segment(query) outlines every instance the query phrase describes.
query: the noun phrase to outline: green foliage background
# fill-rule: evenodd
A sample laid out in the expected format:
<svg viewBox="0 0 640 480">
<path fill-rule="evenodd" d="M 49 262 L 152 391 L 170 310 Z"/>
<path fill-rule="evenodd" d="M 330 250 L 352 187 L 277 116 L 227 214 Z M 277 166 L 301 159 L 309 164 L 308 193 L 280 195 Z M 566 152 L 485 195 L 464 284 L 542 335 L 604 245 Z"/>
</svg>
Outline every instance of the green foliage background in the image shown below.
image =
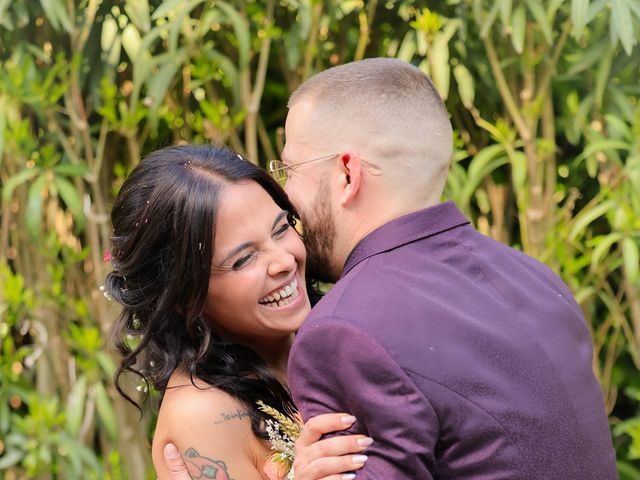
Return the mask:
<svg viewBox="0 0 640 480">
<path fill-rule="evenodd" d="M 153 415 L 140 422 L 137 412 L 117 397 L 110 379 L 115 366 L 107 344 L 109 327 L 118 312 L 99 291 L 108 267 L 103 261 L 111 230 L 108 215 L 111 201 L 125 177 L 145 153 L 174 142 L 223 142 L 262 166 L 282 150 L 286 98 L 307 76 L 333 65 L 370 56 L 399 57 L 430 73 L 450 112 L 456 133 L 456 154 L 446 192 L 474 221 L 480 231 L 544 260 L 567 281 L 584 311 L 594 341 L 594 369 L 601 382 L 623 479 L 640 479 L 640 260 L 640 0 L 453 0 L 434 2 L 411 0 L 240 0 L 0 0 L 0 478 L 85 478 L 132 479 L 155 478 L 150 465 L 149 443 Z"/>
</svg>

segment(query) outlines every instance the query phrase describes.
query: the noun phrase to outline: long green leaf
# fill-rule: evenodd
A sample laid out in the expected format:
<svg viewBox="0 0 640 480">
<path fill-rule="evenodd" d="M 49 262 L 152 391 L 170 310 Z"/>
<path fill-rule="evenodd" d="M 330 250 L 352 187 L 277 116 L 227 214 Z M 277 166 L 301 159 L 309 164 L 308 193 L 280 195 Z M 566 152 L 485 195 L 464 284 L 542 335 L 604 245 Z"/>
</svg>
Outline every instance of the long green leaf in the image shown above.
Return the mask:
<svg viewBox="0 0 640 480">
<path fill-rule="evenodd" d="M 633 29 L 633 19 L 627 0 L 611 0 L 611 19 L 610 30 L 612 34 L 612 38 L 619 38 L 626 54 L 630 56 L 636 41 Z"/>
<path fill-rule="evenodd" d="M 41 174 L 29 187 L 26 213 L 26 222 L 27 230 L 33 239 L 37 239 L 40 234 L 42 222 L 43 208 L 43 193 L 46 183 L 46 179 L 45 174 Z"/>
<path fill-rule="evenodd" d="M 59 164 L 54 167 L 53 170 L 55 174 L 60 175 L 71 177 L 83 177 L 91 172 L 89 168 L 86 164 L 75 164 L 66 163 L 62 164 Z"/>
<path fill-rule="evenodd" d="M 458 88 L 460 98 L 465 108 L 471 110 L 473 107 L 475 96 L 474 80 L 468 69 L 463 64 L 459 64 L 454 67 L 453 72 Z"/>
<path fill-rule="evenodd" d="M 513 4 L 513 0 L 500 0 L 500 15 L 502 24 L 505 28 L 510 25 L 511 21 L 511 17 Z"/>
<path fill-rule="evenodd" d="M 79 432 L 85 410 L 85 404 L 87 396 L 87 378 L 83 374 L 74 385 L 69 394 L 67 402 L 67 412 L 66 419 L 67 431 L 73 436 L 77 436 Z"/>
<path fill-rule="evenodd" d="M 250 50 L 251 41 L 249 27 L 246 21 L 237 10 L 227 3 L 220 1 L 218 5 L 228 18 L 234 30 L 238 43 L 239 70 L 244 71 L 249 70 Z"/>
<path fill-rule="evenodd" d="M 570 77 L 576 75 L 592 67 L 593 65 L 602 60 L 602 57 L 607 49 L 609 43 L 607 39 L 604 39 L 590 46 L 583 51 L 578 59 L 568 71 L 565 76 Z"/>
<path fill-rule="evenodd" d="M 0 470 L 8 469 L 8 468 L 13 466 L 19 463 L 25 455 L 25 452 L 20 450 L 11 448 L 6 450 L 0 458 Z"/>
<path fill-rule="evenodd" d="M 0 168 L 2 165 L 4 152 L 6 121 L 6 117 L 5 113 L 6 107 L 6 102 L 4 98 L 0 95 Z"/>
<path fill-rule="evenodd" d="M 38 169 L 32 168 L 34 169 L 25 169 L 21 171 L 9 178 L 2 188 L 2 198 L 5 203 L 10 200 L 16 187 L 25 182 L 35 177 L 39 173 Z"/>
<path fill-rule="evenodd" d="M 526 31 L 526 13 L 525 9 L 523 5 L 519 5 L 515 10 L 513 15 L 512 24 L 511 40 L 515 51 L 520 54 L 523 52 L 525 35 Z"/>
<path fill-rule="evenodd" d="M 54 182 L 62 199 L 76 220 L 80 220 L 83 214 L 83 210 L 82 199 L 75 186 L 65 178 L 61 176 L 54 176 Z"/>
<path fill-rule="evenodd" d="M 167 92 L 178 71 L 185 60 L 186 54 L 186 49 L 180 49 L 175 52 L 163 62 L 157 72 L 150 78 L 148 85 L 148 95 L 152 98 L 153 102 L 150 109 L 153 116 L 164 100 Z"/>
<path fill-rule="evenodd" d="M 126 0 L 125 11 L 131 20 L 138 28 L 141 32 L 147 32 L 151 27 L 149 4 L 148 0 Z"/>
<path fill-rule="evenodd" d="M 591 209 L 586 210 L 586 209 L 581 210 L 573 219 L 573 225 L 568 236 L 569 240 L 574 241 L 581 232 L 590 224 L 595 220 L 618 206 L 614 200 L 608 200 Z"/>
<path fill-rule="evenodd" d="M 637 241 L 631 237 L 625 237 L 622 242 L 622 248 L 624 264 L 624 269 L 627 280 L 633 284 L 637 283 L 639 277 L 640 265 L 640 256 Z"/>
<path fill-rule="evenodd" d="M 615 232 L 602 237 L 598 241 L 596 246 L 593 250 L 591 257 L 591 267 L 593 270 L 597 270 L 603 257 L 608 253 L 612 245 L 622 239 L 622 234 L 618 232 Z"/>
<path fill-rule="evenodd" d="M 597 152 L 615 150 L 629 150 L 631 145 L 625 141 L 614 139 L 603 139 L 590 143 L 589 143 L 582 153 L 573 161 L 577 164 L 583 160 L 597 153 Z"/>
<path fill-rule="evenodd" d="M 66 32 L 71 33 L 73 30 L 73 26 L 66 9 L 65 3 L 61 0 L 40 0 L 40 3 L 44 11 L 47 18 L 55 30 L 60 30 L 61 26 Z"/>
<path fill-rule="evenodd" d="M 445 38 L 437 37 L 432 46 L 432 53 L 431 57 L 432 63 L 432 67 L 431 76 L 438 91 L 442 99 L 446 100 L 449 92 L 450 78 L 449 51 L 448 40 Z"/>
<path fill-rule="evenodd" d="M 589 6 L 589 0 L 571 0 L 571 12 L 572 30 L 572 34 L 575 38 L 579 38 L 582 34 L 587 22 Z"/>
<path fill-rule="evenodd" d="M 494 2 L 493 6 L 487 15 L 483 19 L 480 25 L 480 36 L 482 39 L 486 38 L 490 31 L 496 19 L 500 9 L 500 2 Z"/>
<path fill-rule="evenodd" d="M 549 45 L 553 45 L 553 37 L 550 23 L 545 12 L 541 2 L 538 0 L 525 0 L 527 7 L 532 14 L 542 32 L 545 39 Z"/>
<path fill-rule="evenodd" d="M 111 440 L 114 441 L 117 439 L 117 427 L 116 416 L 109 396 L 103 385 L 99 383 L 97 383 L 93 386 L 95 394 L 97 412 L 102 424 Z"/>
</svg>

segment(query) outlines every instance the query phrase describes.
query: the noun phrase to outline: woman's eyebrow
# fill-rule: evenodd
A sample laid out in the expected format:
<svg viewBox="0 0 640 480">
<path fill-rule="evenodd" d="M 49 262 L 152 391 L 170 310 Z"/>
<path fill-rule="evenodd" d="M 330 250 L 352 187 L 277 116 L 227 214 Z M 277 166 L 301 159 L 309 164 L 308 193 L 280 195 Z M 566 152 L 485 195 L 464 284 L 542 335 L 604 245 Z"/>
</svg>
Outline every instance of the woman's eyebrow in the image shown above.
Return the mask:
<svg viewBox="0 0 640 480">
<path fill-rule="evenodd" d="M 252 242 L 245 242 L 232 250 L 220 263 L 220 265 L 222 265 L 228 260 L 242 251 L 254 245 L 254 243 Z"/>
<path fill-rule="evenodd" d="M 245 242 L 232 250 L 220 263 L 221 266 L 228 260 L 244 250 L 249 247 L 253 246 L 255 242 Z M 276 227 L 282 220 L 288 216 L 288 212 L 283 209 L 276 217 L 272 225 L 272 230 L 276 228 Z"/>
<path fill-rule="evenodd" d="M 287 217 L 289 213 L 287 211 L 283 210 L 277 215 L 272 226 L 272 230 L 276 228 L 276 226 L 280 223 L 282 219 Z"/>
</svg>

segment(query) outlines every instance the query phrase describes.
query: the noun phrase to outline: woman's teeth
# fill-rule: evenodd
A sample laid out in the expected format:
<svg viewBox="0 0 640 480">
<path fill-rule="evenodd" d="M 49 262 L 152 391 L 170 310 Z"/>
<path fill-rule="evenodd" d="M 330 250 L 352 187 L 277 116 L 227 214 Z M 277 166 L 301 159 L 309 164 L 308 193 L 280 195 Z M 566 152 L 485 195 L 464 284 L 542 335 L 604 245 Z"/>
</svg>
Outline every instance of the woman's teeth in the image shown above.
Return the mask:
<svg viewBox="0 0 640 480">
<path fill-rule="evenodd" d="M 294 278 L 290 284 L 284 287 L 278 291 L 270 294 L 266 296 L 259 300 L 259 303 L 266 306 L 275 307 L 279 307 L 284 306 L 290 303 L 297 298 L 298 294 L 297 283 L 297 279 Z"/>
</svg>

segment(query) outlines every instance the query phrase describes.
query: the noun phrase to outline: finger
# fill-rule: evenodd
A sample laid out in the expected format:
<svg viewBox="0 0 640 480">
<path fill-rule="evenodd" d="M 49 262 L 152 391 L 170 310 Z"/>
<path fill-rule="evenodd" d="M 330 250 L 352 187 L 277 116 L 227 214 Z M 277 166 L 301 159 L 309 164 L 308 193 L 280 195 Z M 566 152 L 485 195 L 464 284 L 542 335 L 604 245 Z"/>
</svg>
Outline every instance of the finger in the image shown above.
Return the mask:
<svg viewBox="0 0 640 480">
<path fill-rule="evenodd" d="M 165 446 L 163 451 L 164 453 L 165 464 L 169 471 L 171 480 L 191 480 L 191 477 L 188 472 L 187 467 L 180 453 L 174 444 L 170 443 Z"/>
<path fill-rule="evenodd" d="M 351 472 L 357 470 L 363 467 L 368 458 L 366 455 L 354 455 L 335 457 L 326 457 L 315 460 L 304 467 L 299 469 L 294 462 L 294 468 L 296 479 L 309 480 L 323 479 L 327 477 L 332 477 L 336 479 L 342 479 L 345 475 L 348 479 Z"/>
<path fill-rule="evenodd" d="M 333 457 L 351 454 L 363 451 L 373 443 L 373 439 L 362 435 L 350 435 L 335 437 L 318 441 L 309 446 L 301 448 L 296 445 L 296 457 L 299 453 L 303 459 L 308 463 L 314 460 L 324 457 Z"/>
<path fill-rule="evenodd" d="M 342 413 L 333 413 L 329 414 L 324 414 L 313 417 L 303 425 L 301 434 L 297 441 L 302 445 L 309 445 L 319 440 L 322 435 L 332 432 L 346 430 L 356 421 L 356 418 L 350 415 Z"/>
</svg>

